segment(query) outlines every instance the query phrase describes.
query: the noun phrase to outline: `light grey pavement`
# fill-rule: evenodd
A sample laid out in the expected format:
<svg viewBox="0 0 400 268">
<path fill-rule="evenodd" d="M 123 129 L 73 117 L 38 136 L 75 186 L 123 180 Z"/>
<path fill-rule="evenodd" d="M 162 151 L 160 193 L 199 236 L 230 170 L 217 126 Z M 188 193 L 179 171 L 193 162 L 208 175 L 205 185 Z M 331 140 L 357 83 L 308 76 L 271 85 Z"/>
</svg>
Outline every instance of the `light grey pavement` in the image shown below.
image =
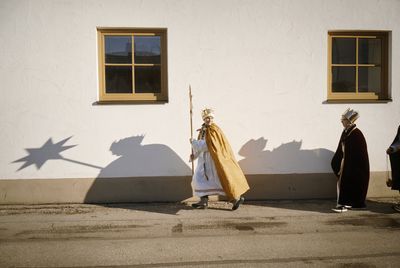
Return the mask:
<svg viewBox="0 0 400 268">
<path fill-rule="evenodd" d="M 101 205 L 63 204 L 58 205 L 0 206 L 0 267 L 260 267 L 400 267 L 400 213 L 396 213 L 390 206 L 399 200 L 391 199 L 375 199 L 368 201 L 368 209 L 337 214 L 330 210 L 335 204 L 334 200 L 307 200 L 247 202 L 236 211 L 230 211 L 231 204 L 220 201 L 211 203 L 208 210 L 194 210 L 186 203 L 165 203 Z"/>
</svg>

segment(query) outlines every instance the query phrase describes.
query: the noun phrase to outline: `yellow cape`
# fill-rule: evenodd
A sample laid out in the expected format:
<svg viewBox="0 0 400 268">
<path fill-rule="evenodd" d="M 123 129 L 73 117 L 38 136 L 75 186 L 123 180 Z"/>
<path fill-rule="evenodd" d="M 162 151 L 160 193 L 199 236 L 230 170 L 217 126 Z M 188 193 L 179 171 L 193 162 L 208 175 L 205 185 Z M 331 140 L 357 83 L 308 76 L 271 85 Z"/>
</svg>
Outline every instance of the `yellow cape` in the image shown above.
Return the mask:
<svg viewBox="0 0 400 268">
<path fill-rule="evenodd" d="M 208 149 L 214 161 L 219 178 L 222 186 L 227 196 L 230 200 L 237 199 L 244 193 L 250 189 L 246 179 L 232 152 L 232 150 L 225 136 L 220 128 L 215 124 L 211 124 L 207 129 L 205 137 Z"/>
</svg>

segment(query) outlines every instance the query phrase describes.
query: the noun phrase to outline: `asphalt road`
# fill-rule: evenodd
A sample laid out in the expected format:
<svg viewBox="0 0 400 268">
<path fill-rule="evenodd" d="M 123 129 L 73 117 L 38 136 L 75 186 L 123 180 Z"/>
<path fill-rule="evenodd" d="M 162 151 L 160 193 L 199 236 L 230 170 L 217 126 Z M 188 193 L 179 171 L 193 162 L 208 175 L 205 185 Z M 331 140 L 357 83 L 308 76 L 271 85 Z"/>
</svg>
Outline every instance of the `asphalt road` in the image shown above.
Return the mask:
<svg viewBox="0 0 400 268">
<path fill-rule="evenodd" d="M 208 210 L 193 210 L 189 205 L 184 203 L 91 205 L 56 205 L 0 206 L 0 267 L 400 267 L 400 213 L 396 213 L 390 206 L 397 200 L 389 199 L 368 200 L 368 209 L 337 214 L 329 210 L 335 204 L 334 200 L 314 200 L 247 202 L 236 211 L 230 211 L 231 205 L 225 202 L 212 202 Z"/>
</svg>

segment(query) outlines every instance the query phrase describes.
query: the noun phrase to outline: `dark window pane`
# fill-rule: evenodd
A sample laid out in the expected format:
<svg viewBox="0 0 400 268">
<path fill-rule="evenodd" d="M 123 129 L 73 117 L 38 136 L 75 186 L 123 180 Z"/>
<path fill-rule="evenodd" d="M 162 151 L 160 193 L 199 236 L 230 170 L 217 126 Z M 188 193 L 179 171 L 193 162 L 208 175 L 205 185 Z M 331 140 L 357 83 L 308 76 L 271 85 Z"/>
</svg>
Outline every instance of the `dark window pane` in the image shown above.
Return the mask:
<svg viewBox="0 0 400 268">
<path fill-rule="evenodd" d="M 135 93 L 160 93 L 161 91 L 161 73 L 160 66 L 146 67 L 137 67 L 139 66 L 135 67 Z"/>
<path fill-rule="evenodd" d="M 106 93 L 132 93 L 132 67 L 128 66 L 106 66 Z"/>
<path fill-rule="evenodd" d="M 355 92 L 355 67 L 332 67 L 332 92 Z"/>
<path fill-rule="evenodd" d="M 135 36 L 134 39 L 135 62 L 136 64 L 145 63 L 160 64 L 161 62 L 161 49 L 160 36 Z"/>
<path fill-rule="evenodd" d="M 356 62 L 356 39 L 354 38 L 334 38 L 333 36 L 332 41 L 332 64 L 355 64 Z"/>
<path fill-rule="evenodd" d="M 362 64 L 381 64 L 381 40 L 379 39 L 374 39 L 366 38 L 364 39 L 360 38 L 359 41 L 359 63 Z"/>
<path fill-rule="evenodd" d="M 359 91 L 362 92 L 374 92 L 378 94 L 382 93 L 381 92 L 381 67 L 359 67 Z"/>
<path fill-rule="evenodd" d="M 105 62 L 108 63 L 132 63 L 132 37 L 130 36 L 105 36 Z"/>
</svg>

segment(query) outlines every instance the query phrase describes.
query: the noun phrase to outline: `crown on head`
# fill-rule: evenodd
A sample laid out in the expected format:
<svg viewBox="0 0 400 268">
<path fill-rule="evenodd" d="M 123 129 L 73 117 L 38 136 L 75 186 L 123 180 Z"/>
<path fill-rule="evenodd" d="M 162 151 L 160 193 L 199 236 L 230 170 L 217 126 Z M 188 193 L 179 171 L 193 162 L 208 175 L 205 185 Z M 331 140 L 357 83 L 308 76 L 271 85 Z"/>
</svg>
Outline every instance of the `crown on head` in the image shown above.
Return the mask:
<svg viewBox="0 0 400 268">
<path fill-rule="evenodd" d="M 201 115 L 203 120 L 208 117 L 210 117 L 214 118 L 214 113 L 213 109 L 207 108 L 206 108 L 201 111 Z"/>
<path fill-rule="evenodd" d="M 352 124 L 353 123 L 359 118 L 359 114 L 358 112 L 353 110 L 353 109 L 348 108 L 342 115 L 342 118 L 349 120 Z"/>
</svg>

